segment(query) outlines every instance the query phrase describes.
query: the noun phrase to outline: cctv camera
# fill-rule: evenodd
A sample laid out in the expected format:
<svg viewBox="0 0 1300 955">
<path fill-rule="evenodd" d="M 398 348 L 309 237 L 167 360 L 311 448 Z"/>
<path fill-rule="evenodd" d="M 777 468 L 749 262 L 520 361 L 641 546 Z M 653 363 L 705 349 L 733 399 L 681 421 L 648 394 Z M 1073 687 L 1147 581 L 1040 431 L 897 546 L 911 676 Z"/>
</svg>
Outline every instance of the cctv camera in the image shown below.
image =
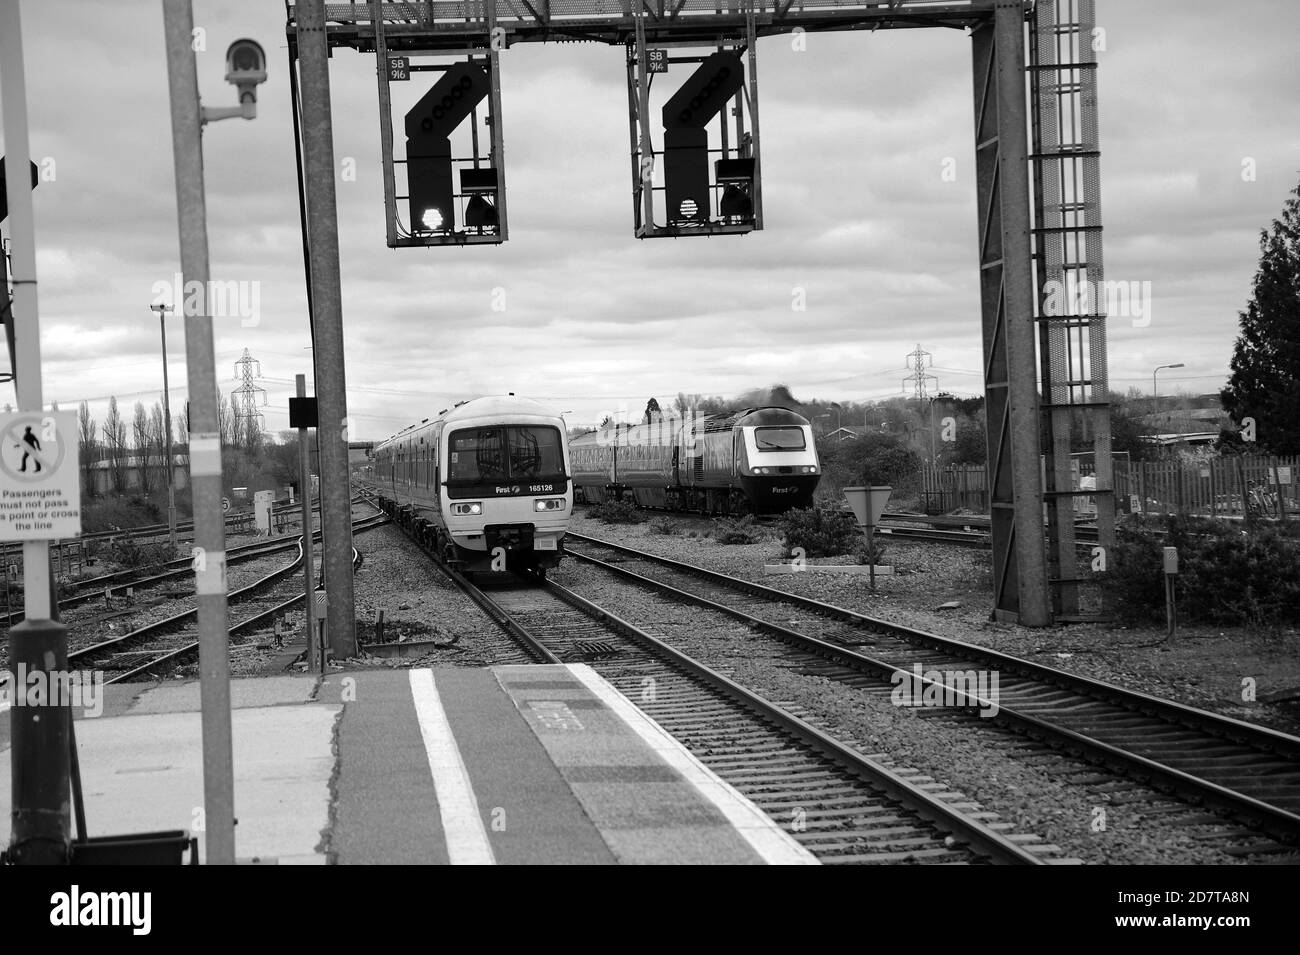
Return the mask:
<svg viewBox="0 0 1300 955">
<path fill-rule="evenodd" d="M 227 66 L 226 81 L 236 86 L 241 104 L 256 104 L 256 87 L 267 80 L 265 53 L 261 45 L 252 39 L 244 38 L 232 42 L 227 52 Z"/>
</svg>

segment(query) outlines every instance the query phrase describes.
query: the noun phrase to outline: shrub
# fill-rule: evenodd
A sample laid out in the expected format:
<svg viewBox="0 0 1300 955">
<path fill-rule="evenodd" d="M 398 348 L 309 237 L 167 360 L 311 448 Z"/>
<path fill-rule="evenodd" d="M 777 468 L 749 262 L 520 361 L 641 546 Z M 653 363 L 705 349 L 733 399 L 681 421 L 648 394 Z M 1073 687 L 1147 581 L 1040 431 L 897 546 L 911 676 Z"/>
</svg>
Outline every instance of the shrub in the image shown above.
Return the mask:
<svg viewBox="0 0 1300 955">
<path fill-rule="evenodd" d="M 169 546 L 164 543 L 141 543 L 127 536 L 114 539 L 107 552 L 109 558 L 124 568 L 150 571 L 160 569 L 162 565 L 174 557 Z"/>
<path fill-rule="evenodd" d="M 1119 618 L 1132 623 L 1155 623 L 1164 619 L 1165 607 L 1162 547 L 1171 546 L 1178 548 L 1180 572 L 1175 584 L 1180 618 L 1193 622 L 1234 625 L 1268 625 L 1291 623 L 1300 617 L 1300 542 L 1271 526 L 1247 528 L 1229 523 L 1197 519 L 1170 518 L 1162 524 L 1158 522 L 1118 528 L 1116 544 L 1110 557 L 1107 589 Z"/>
<path fill-rule="evenodd" d="M 736 518 L 721 518 L 713 521 L 714 529 L 714 535 L 720 544 L 752 544 L 758 542 L 761 538 L 759 528 L 752 514 Z"/>
<path fill-rule="evenodd" d="M 677 532 L 677 526 L 671 519 L 666 516 L 661 516 L 653 518 L 649 522 L 649 528 L 654 533 L 664 535 L 675 535 Z"/>
<path fill-rule="evenodd" d="M 616 500 L 609 500 L 597 505 L 591 509 L 590 514 L 604 523 L 609 524 L 632 524 L 644 522 L 646 518 L 645 514 L 631 502 Z"/>
<path fill-rule="evenodd" d="M 853 547 L 852 554 L 857 564 L 866 565 L 871 562 L 869 549 L 865 535 L 860 533 L 858 541 Z M 874 563 L 878 566 L 888 564 L 888 547 L 878 534 L 874 541 Z"/>
<path fill-rule="evenodd" d="M 815 508 L 792 509 L 783 516 L 779 524 L 783 537 L 784 556 L 791 557 L 795 547 L 802 548 L 805 557 L 834 556 L 850 552 L 861 537 L 861 532 L 852 513 L 838 508 Z"/>
</svg>

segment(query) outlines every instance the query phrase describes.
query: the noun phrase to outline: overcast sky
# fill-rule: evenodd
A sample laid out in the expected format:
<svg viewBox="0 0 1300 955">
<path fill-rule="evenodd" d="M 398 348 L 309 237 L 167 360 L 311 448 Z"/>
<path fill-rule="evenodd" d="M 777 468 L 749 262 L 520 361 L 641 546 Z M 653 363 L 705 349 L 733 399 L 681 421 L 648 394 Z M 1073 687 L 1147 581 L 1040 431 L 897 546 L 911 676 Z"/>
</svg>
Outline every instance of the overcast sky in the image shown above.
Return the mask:
<svg viewBox="0 0 1300 955">
<path fill-rule="evenodd" d="M 355 161 L 356 179 L 338 181 L 348 404 L 356 438 L 381 438 L 462 398 L 507 391 L 537 397 L 578 424 L 684 392 L 731 395 L 782 381 L 799 397 L 859 401 L 899 395 L 906 354 L 919 344 L 932 354 L 939 388 L 967 395 L 981 392 L 969 38 L 960 31 L 928 30 L 809 36 L 802 52 L 786 36 L 763 39 L 758 46 L 766 229 L 743 237 L 635 240 L 632 227 L 623 51 L 593 44 L 519 44 L 501 56 L 511 239 L 500 247 L 389 250 L 385 243 L 374 57 L 339 50 L 331 61 L 336 159 Z M 1181 361 L 1186 368 L 1161 373 L 1161 390 L 1216 391 L 1221 385 L 1258 256 L 1258 238 L 1300 179 L 1300 4 L 1293 0 L 1098 0 L 1098 24 L 1107 30 L 1099 75 L 1106 277 L 1152 284 L 1151 323 L 1113 318 L 1109 328 L 1111 387 L 1150 390 L 1154 366 Z M 45 397 L 66 409 L 87 398 L 101 421 L 107 397 L 154 402 L 162 389 L 154 285 L 178 271 L 178 240 L 161 10 L 159 0 L 27 0 L 22 4 L 33 156 L 55 172 L 35 193 Z M 243 349 L 261 362 L 268 428 L 284 429 L 294 373 L 311 371 L 281 2 L 277 0 L 195 0 L 195 23 L 206 30 L 207 52 L 197 55 L 205 105 L 233 105 L 234 89 L 223 82 L 225 48 L 240 35 L 257 38 L 272 61 L 255 120 L 210 125 L 204 137 L 212 277 L 259 284 L 260 322 L 247 328 L 235 317 L 216 321 L 217 379 L 229 391 Z M 168 340 L 174 405 L 185 399 L 184 348 L 178 319 Z M 398 92 L 398 114 L 428 83 L 419 76 Z M 795 288 L 805 290 L 807 311 L 791 311 Z"/>
</svg>

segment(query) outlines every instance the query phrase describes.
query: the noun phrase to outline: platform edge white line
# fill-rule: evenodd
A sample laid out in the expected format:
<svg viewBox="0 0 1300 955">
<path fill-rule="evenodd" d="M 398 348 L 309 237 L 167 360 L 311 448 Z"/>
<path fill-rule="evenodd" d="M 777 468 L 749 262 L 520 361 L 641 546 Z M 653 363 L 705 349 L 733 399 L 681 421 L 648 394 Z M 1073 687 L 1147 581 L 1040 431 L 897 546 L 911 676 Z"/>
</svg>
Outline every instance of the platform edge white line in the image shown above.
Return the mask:
<svg viewBox="0 0 1300 955">
<path fill-rule="evenodd" d="M 777 865 L 820 865 L 819 860 L 787 833 L 754 803 L 706 766 L 661 726 L 636 706 L 586 664 L 569 664 L 568 669 L 583 685 L 614 712 L 658 755 L 677 771 L 710 803 L 716 807 L 765 863 Z"/>
<path fill-rule="evenodd" d="M 482 818 L 469 774 L 456 743 L 430 669 L 412 669 L 409 675 L 410 688 L 435 790 L 449 858 L 452 865 L 495 865 L 496 861 Z"/>
</svg>

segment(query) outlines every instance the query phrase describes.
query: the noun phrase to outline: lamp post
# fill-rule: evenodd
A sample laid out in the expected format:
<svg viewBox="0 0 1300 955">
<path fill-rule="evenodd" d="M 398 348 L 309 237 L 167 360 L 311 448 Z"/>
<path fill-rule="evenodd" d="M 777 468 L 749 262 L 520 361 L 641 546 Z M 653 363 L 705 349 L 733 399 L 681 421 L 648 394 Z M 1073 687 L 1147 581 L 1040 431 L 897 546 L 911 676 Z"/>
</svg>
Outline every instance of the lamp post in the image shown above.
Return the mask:
<svg viewBox="0 0 1300 955">
<path fill-rule="evenodd" d="M 168 498 L 168 517 L 169 543 L 174 553 L 177 544 L 177 527 L 175 505 L 172 447 L 171 437 L 172 421 L 170 414 L 168 367 L 165 325 L 166 314 L 173 310 L 173 306 L 160 304 L 149 307 L 159 315 L 163 358 L 163 401 L 165 448 L 165 469 Z"/>
<path fill-rule="evenodd" d="M 1175 363 L 1158 366 L 1153 370 L 1153 414 L 1157 409 L 1156 407 L 1158 395 L 1158 386 L 1157 375 L 1160 370 L 1169 369 L 1184 368 L 1184 363 Z"/>
</svg>

